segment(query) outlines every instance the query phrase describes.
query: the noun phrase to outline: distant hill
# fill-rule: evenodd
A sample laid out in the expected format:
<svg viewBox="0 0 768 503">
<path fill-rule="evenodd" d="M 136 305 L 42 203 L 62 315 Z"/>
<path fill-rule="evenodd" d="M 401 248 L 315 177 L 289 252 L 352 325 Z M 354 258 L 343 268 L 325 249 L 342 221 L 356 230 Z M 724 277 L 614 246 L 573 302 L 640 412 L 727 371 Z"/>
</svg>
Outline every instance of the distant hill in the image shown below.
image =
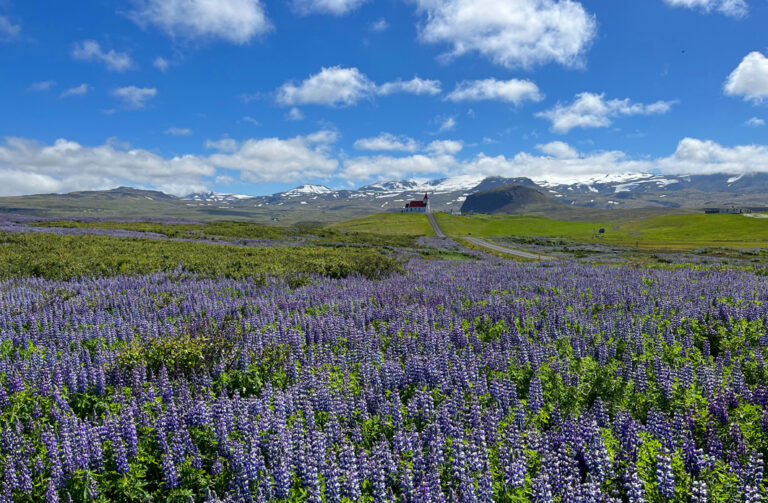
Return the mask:
<svg viewBox="0 0 768 503">
<path fill-rule="evenodd" d="M 569 207 L 552 199 L 535 189 L 524 185 L 512 184 L 481 191 L 467 196 L 461 208 L 462 213 L 511 214 L 553 212 L 567 211 Z"/>
<path fill-rule="evenodd" d="M 614 219 L 623 212 L 627 215 L 646 215 L 677 214 L 701 210 L 706 207 L 768 207 L 768 174 L 665 175 L 642 173 L 625 173 L 561 182 L 543 179 L 488 177 L 481 175 L 460 175 L 447 178 L 382 181 L 354 189 L 334 189 L 320 185 L 302 185 L 286 191 L 258 196 L 243 194 L 204 192 L 178 197 L 155 191 L 121 187 L 109 190 L 6 197 L 0 197 L 0 213 L 26 214 L 47 217 L 103 218 L 175 218 L 201 220 L 246 220 L 263 223 L 293 223 L 303 221 L 331 223 L 381 212 L 399 212 L 409 200 L 420 199 L 428 192 L 433 211 L 458 212 L 467 199 L 473 197 L 466 208 L 473 208 L 475 194 L 512 185 L 527 188 L 534 192 L 518 191 L 516 198 L 522 206 L 488 203 L 490 209 L 482 211 L 545 213 L 550 217 L 570 220 L 587 219 Z"/>
</svg>

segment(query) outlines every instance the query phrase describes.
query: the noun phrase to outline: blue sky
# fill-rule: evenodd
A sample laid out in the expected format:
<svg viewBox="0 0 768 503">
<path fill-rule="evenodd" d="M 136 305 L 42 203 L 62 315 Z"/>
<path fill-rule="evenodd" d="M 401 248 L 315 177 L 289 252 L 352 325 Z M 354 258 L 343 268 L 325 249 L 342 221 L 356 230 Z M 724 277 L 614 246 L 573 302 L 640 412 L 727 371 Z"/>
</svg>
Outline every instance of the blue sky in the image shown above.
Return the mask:
<svg viewBox="0 0 768 503">
<path fill-rule="evenodd" d="M 155 188 L 179 195 L 202 189 L 263 195 L 307 182 L 338 188 L 356 187 L 380 179 L 466 175 L 524 176 L 557 181 L 572 181 L 630 172 L 704 173 L 768 171 L 768 0 L 581 0 L 280 0 L 163 0 L 55 2 L 0 0 L 0 161 L 1 195 L 111 188 L 120 185 Z"/>
</svg>

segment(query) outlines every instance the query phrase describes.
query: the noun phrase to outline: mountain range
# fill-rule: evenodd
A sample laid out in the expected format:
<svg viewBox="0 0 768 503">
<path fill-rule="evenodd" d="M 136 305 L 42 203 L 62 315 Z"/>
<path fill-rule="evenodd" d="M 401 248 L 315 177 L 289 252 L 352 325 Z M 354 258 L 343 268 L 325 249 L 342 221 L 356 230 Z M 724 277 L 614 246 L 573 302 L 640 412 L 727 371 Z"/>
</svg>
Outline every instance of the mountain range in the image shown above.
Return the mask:
<svg viewBox="0 0 768 503">
<path fill-rule="evenodd" d="M 429 194 L 433 211 L 458 212 L 469 195 L 509 185 L 517 185 L 535 189 L 554 201 L 577 208 L 612 210 L 654 209 L 660 212 L 672 212 L 709 207 L 768 207 L 768 174 L 729 175 L 725 174 L 693 175 L 665 175 L 638 173 L 595 178 L 572 184 L 561 184 L 526 178 L 510 178 L 467 175 L 438 179 L 420 179 L 379 182 L 354 189 L 333 189 L 320 185 L 302 185 L 287 191 L 261 196 L 208 192 L 177 197 L 160 192 L 123 187 L 110 190 L 8 197 L 0 197 L 0 212 L 32 214 L 43 216 L 80 216 L 137 218 L 155 216 L 190 218 L 205 220 L 219 218 L 247 218 L 259 221 L 297 221 L 331 222 L 378 212 L 397 211 L 409 200 L 422 198 L 425 193 Z M 525 212 L 525 206 L 515 208 L 517 212 Z"/>
</svg>

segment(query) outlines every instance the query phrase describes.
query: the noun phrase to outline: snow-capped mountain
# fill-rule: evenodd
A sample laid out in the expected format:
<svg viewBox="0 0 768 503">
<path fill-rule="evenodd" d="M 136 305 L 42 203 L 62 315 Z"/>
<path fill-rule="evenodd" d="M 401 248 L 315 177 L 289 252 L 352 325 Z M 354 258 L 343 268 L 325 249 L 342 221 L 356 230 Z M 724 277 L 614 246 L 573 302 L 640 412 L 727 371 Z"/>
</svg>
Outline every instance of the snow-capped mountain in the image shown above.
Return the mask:
<svg viewBox="0 0 768 503">
<path fill-rule="evenodd" d="M 323 185 L 305 184 L 286 191 L 264 196 L 215 193 L 192 194 L 182 199 L 189 205 L 260 209 L 272 211 L 301 210 L 344 211 L 358 213 L 399 210 L 409 200 L 422 198 L 425 193 L 429 194 L 432 207 L 439 211 L 458 211 L 466 198 L 474 193 L 507 185 L 522 185 L 536 189 L 554 200 L 571 205 L 605 209 L 622 208 L 692 208 L 729 205 L 768 206 L 768 174 L 665 175 L 646 173 L 625 173 L 580 179 L 572 183 L 559 183 L 544 179 L 489 177 L 478 175 L 465 175 L 436 179 L 416 179 L 383 181 L 363 186 L 357 189 L 332 189 Z"/>
</svg>

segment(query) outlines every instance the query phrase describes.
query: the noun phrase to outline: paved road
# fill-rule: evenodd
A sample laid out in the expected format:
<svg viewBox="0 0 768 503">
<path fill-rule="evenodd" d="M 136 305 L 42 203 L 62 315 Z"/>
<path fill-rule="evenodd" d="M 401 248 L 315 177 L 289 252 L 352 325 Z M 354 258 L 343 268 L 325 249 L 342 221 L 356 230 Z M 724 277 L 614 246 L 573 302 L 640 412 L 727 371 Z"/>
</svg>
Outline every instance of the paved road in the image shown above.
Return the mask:
<svg viewBox="0 0 768 503">
<path fill-rule="evenodd" d="M 520 250 L 510 248 L 480 239 L 467 237 L 466 240 L 475 244 L 495 251 L 529 259 L 542 260 L 550 260 L 554 257 L 536 254 Z M 446 237 L 446 236 L 437 224 L 434 214 L 430 213 L 427 213 L 427 217 L 431 226 L 437 237 Z"/>
<path fill-rule="evenodd" d="M 545 255 L 541 255 L 510 248 L 483 240 L 482 239 L 466 237 L 466 240 L 472 243 L 495 251 L 529 259 L 542 260 L 552 260 L 553 257 Z"/>
<path fill-rule="evenodd" d="M 431 213 L 427 213 L 427 217 L 432 228 L 434 232 L 437 237 L 446 237 L 446 236 L 439 227 L 434 216 L 435 215 Z"/>
</svg>

